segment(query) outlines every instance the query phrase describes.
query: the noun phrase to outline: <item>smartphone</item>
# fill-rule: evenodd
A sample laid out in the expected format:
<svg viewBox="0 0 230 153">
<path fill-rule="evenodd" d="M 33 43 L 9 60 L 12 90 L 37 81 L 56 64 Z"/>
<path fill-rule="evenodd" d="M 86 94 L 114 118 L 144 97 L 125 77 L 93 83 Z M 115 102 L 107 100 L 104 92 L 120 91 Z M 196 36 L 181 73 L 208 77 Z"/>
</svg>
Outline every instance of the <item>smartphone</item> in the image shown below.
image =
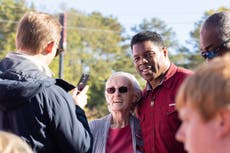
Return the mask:
<svg viewBox="0 0 230 153">
<path fill-rule="evenodd" d="M 83 73 L 81 76 L 81 77 L 77 85 L 79 91 L 82 91 L 86 85 L 89 78 L 89 74 L 87 74 Z"/>
</svg>

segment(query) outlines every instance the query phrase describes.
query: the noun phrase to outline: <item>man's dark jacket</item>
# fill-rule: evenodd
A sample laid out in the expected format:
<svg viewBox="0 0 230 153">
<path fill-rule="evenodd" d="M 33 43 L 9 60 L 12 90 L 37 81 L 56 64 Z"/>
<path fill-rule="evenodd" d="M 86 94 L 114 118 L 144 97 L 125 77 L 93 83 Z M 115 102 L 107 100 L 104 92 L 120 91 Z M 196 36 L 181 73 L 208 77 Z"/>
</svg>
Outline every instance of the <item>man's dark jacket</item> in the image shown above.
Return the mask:
<svg viewBox="0 0 230 153">
<path fill-rule="evenodd" d="M 91 152 L 92 143 L 92 139 L 87 121 L 83 110 L 76 106 L 74 104 L 73 98 L 64 90 L 60 86 L 56 85 L 56 81 L 38 70 L 37 66 L 31 61 L 22 57 L 14 57 L 4 58 L 0 63 L 0 130 L 8 131 L 16 134 L 23 138 L 32 148 L 34 152 L 39 153 L 76 153 Z"/>
</svg>

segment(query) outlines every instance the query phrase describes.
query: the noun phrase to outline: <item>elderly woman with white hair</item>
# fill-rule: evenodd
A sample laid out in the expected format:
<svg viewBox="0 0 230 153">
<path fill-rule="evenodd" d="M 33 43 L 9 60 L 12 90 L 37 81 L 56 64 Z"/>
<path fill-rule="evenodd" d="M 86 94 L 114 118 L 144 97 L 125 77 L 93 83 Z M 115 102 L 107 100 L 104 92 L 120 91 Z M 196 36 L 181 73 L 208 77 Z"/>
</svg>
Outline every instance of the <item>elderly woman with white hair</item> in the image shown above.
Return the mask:
<svg viewBox="0 0 230 153">
<path fill-rule="evenodd" d="M 143 153 L 143 144 L 139 120 L 132 115 L 134 108 L 135 104 L 140 100 L 141 96 L 141 89 L 137 80 L 132 74 L 124 72 L 117 72 L 112 74 L 109 78 L 106 83 L 105 91 L 105 95 L 109 111 L 111 113 L 103 117 L 90 122 L 89 125 L 94 138 L 93 153 L 115 153 L 119 152 L 126 153 Z"/>
</svg>

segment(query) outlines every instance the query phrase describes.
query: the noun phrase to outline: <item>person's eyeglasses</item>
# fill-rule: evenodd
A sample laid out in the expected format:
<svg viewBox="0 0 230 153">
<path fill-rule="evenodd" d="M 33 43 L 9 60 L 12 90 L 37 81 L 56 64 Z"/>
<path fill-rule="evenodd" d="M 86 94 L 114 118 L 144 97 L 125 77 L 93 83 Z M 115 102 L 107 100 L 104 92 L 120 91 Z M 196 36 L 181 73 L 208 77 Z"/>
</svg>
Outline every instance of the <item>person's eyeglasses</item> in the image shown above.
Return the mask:
<svg viewBox="0 0 230 153">
<path fill-rule="evenodd" d="M 215 48 L 209 51 L 205 51 L 201 52 L 201 56 L 205 59 L 212 59 L 213 58 L 221 55 L 221 53 L 220 49 L 227 46 L 226 45 L 229 41 L 230 43 L 230 39 L 227 40 L 222 43 L 222 44 Z"/>
<path fill-rule="evenodd" d="M 122 86 L 118 88 L 119 93 L 127 93 L 128 92 L 128 88 L 124 86 Z M 114 87 L 109 87 L 111 88 L 107 88 L 106 91 L 108 94 L 112 94 L 116 92 L 117 89 Z"/>
<path fill-rule="evenodd" d="M 60 53 L 64 51 L 63 49 L 59 48 L 57 48 L 55 57 L 58 57 L 56 56 L 60 55 Z"/>
</svg>

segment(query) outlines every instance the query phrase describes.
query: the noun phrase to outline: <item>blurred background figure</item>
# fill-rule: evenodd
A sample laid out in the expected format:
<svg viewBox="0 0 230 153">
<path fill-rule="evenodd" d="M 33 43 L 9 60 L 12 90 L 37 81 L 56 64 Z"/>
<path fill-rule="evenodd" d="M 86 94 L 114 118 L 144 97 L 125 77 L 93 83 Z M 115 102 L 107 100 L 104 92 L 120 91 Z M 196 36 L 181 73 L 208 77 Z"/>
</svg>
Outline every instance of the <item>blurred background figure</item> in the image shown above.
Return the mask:
<svg viewBox="0 0 230 153">
<path fill-rule="evenodd" d="M 110 76 L 106 83 L 105 91 L 105 95 L 109 110 L 110 114 L 102 118 L 93 121 L 89 123 L 94 139 L 93 149 L 93 153 L 141 153 L 143 149 L 143 145 L 140 126 L 139 121 L 132 115 L 134 107 L 141 97 L 141 90 L 139 84 L 134 76 L 128 73 L 124 72 L 116 72 Z"/>
<path fill-rule="evenodd" d="M 230 86 L 230 55 L 226 55 L 225 57 L 217 58 L 203 65 L 196 69 L 195 74 L 186 79 L 179 90 L 176 100 L 176 106 L 179 112 L 179 115 L 182 120 L 182 124 L 179 129 L 176 135 L 177 140 L 183 142 L 186 150 L 190 153 L 230 153 Z"/>
<path fill-rule="evenodd" d="M 201 27 L 200 32 L 200 47 L 202 52 L 201 53 L 202 57 L 206 59 L 207 61 L 213 59 L 214 57 L 221 56 L 228 52 L 230 52 L 230 12 L 220 12 L 212 15 L 207 18 Z"/>
<path fill-rule="evenodd" d="M 6 132 L 0 131 L 0 152 L 3 153 L 33 153 L 32 150 L 29 145 L 25 142 L 19 137 L 13 134 Z"/>
</svg>

